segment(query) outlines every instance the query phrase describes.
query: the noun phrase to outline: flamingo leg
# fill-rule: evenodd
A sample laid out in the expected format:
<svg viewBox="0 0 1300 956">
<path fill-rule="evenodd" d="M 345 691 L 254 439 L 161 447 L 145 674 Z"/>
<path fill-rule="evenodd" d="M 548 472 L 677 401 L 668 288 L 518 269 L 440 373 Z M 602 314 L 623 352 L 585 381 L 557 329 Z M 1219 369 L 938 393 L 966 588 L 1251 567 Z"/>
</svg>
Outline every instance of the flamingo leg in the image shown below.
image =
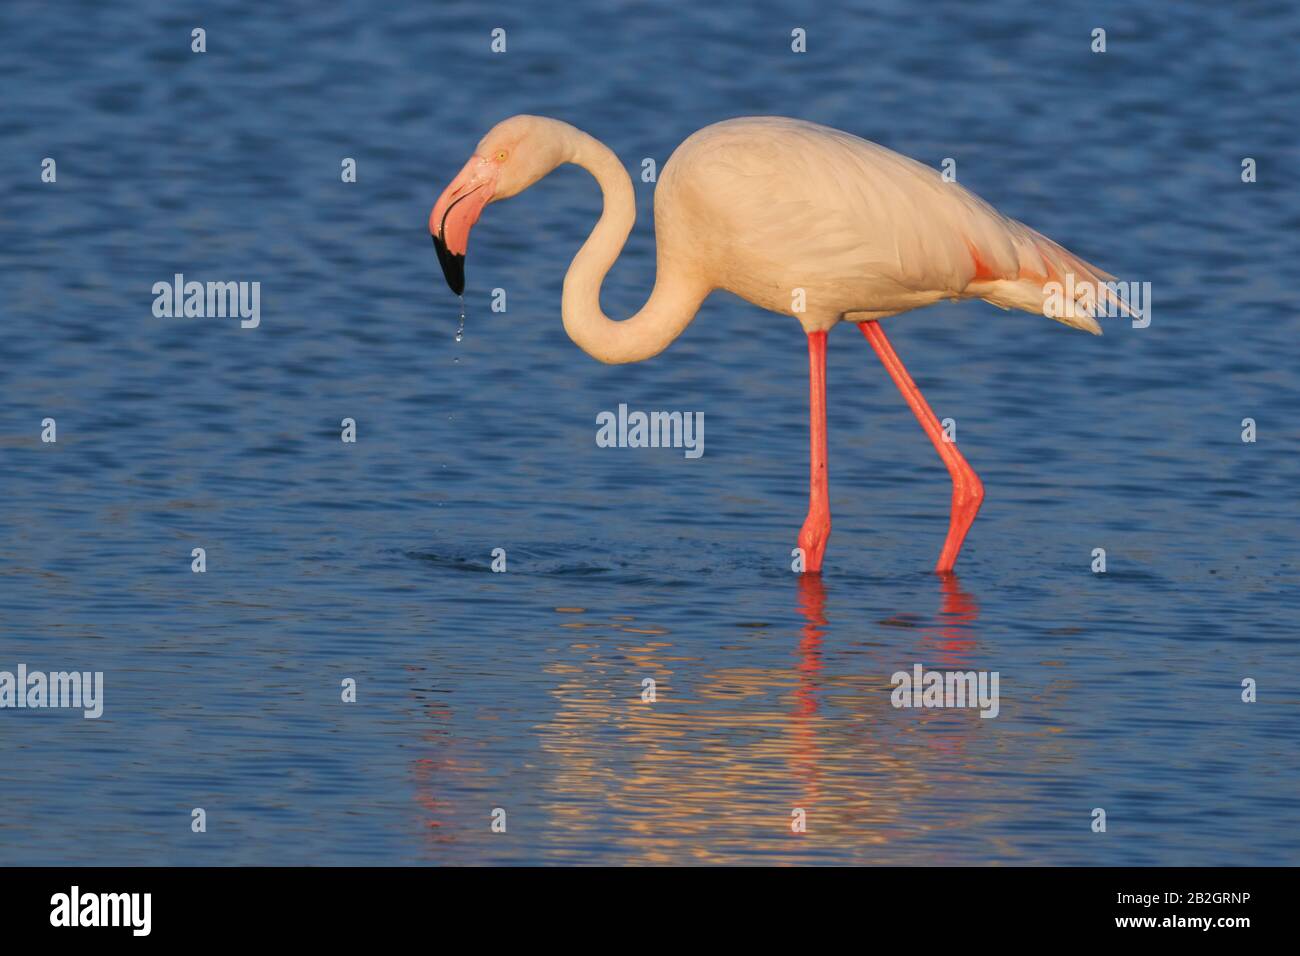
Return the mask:
<svg viewBox="0 0 1300 956">
<path fill-rule="evenodd" d="M 827 332 L 821 331 L 808 334 L 810 417 L 810 462 L 809 511 L 798 538 L 798 546 L 803 550 L 805 572 L 820 573 L 824 553 L 831 529 L 828 487 L 825 372 Z"/>
<path fill-rule="evenodd" d="M 951 573 L 965 537 L 977 514 L 983 499 L 983 486 L 978 476 L 953 443 L 944 440 L 942 427 L 927 402 L 893 349 L 876 320 L 859 323 L 859 327 L 876 352 L 950 472 L 953 484 L 950 525 L 935 571 L 940 574 Z"/>
</svg>

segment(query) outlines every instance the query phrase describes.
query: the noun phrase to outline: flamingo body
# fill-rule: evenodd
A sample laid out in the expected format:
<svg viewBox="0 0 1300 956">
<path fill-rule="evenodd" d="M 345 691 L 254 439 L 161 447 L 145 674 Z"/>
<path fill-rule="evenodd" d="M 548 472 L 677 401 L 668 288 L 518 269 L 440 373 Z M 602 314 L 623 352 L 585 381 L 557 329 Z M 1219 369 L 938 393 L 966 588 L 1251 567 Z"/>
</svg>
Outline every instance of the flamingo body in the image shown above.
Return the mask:
<svg viewBox="0 0 1300 956">
<path fill-rule="evenodd" d="M 727 290 L 765 309 L 798 318 L 806 331 L 826 330 L 840 321 L 886 317 L 946 299 L 983 298 L 997 305 L 1042 313 L 1045 303 L 1044 283 L 1072 272 L 1078 281 L 1103 282 L 1112 278 L 1025 225 L 1004 216 L 956 182 L 945 182 L 938 171 L 867 140 L 814 123 L 777 116 L 733 119 L 705 127 L 685 140 L 666 163 L 655 194 L 656 234 L 663 262 L 692 264 L 711 287 Z M 1100 334 L 1094 317 L 1072 313 L 1059 320 Z M 795 311 L 793 289 L 803 289 L 803 312 Z"/>
</svg>

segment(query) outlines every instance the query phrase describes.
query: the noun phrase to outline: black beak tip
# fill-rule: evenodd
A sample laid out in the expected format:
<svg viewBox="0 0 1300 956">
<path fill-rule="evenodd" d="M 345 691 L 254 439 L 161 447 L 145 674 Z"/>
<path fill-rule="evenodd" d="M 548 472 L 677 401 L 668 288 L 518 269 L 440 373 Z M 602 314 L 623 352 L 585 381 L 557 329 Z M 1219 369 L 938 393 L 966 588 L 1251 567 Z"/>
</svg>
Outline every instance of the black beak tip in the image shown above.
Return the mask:
<svg viewBox="0 0 1300 956">
<path fill-rule="evenodd" d="M 437 235 L 432 235 L 432 239 L 445 278 L 451 290 L 458 296 L 463 294 L 465 282 L 464 275 L 464 256 L 450 252 L 441 238 Z"/>
</svg>

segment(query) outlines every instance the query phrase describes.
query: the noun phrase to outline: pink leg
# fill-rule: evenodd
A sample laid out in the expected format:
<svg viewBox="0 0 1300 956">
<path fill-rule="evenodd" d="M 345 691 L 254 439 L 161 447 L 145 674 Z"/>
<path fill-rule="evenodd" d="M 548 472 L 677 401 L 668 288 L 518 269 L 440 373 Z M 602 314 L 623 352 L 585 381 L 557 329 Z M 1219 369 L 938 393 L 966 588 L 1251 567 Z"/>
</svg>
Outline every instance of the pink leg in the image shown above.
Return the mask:
<svg viewBox="0 0 1300 956">
<path fill-rule="evenodd" d="M 938 574 L 951 574 L 964 539 L 977 514 L 983 499 L 982 482 L 954 444 L 944 440 L 941 425 L 890 344 L 877 321 L 867 321 L 858 325 L 871 344 L 946 465 L 953 480 L 953 492 L 949 530 L 935 569 Z"/>
<path fill-rule="evenodd" d="M 798 538 L 798 545 L 804 552 L 805 572 L 820 573 L 823 556 L 831 529 L 828 490 L 825 373 L 827 332 L 808 333 L 810 414 L 810 465 L 809 510 Z"/>
</svg>

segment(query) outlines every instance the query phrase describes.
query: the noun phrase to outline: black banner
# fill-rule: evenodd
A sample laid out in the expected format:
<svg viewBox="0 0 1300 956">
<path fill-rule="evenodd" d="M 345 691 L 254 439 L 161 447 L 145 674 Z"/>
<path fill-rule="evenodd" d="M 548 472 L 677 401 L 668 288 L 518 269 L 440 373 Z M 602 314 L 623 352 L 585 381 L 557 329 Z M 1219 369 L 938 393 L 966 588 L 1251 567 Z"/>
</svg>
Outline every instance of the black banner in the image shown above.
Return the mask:
<svg viewBox="0 0 1300 956">
<path fill-rule="evenodd" d="M 430 869 L 13 869 L 0 872 L 0 914 L 7 942 L 36 937 L 51 941 L 74 934 L 79 945 L 96 938 L 164 940 L 168 942 L 257 940 L 371 942 L 431 931 L 435 940 L 457 928 L 488 929 L 493 936 L 550 925 L 562 914 L 569 937 L 612 939 L 606 931 L 661 934 L 666 921 L 703 920 L 743 935 L 780 922 L 851 917 L 844 930 L 866 939 L 890 932 L 934 930 L 949 942 L 996 926 L 999 938 L 1031 940 L 1048 930 L 1074 937 L 1106 936 L 1180 940 L 1197 935 L 1230 945 L 1256 929 L 1281 929 L 1281 911 L 1293 873 L 1282 869 L 1085 869 L 975 868 L 653 870 Z"/>
</svg>

